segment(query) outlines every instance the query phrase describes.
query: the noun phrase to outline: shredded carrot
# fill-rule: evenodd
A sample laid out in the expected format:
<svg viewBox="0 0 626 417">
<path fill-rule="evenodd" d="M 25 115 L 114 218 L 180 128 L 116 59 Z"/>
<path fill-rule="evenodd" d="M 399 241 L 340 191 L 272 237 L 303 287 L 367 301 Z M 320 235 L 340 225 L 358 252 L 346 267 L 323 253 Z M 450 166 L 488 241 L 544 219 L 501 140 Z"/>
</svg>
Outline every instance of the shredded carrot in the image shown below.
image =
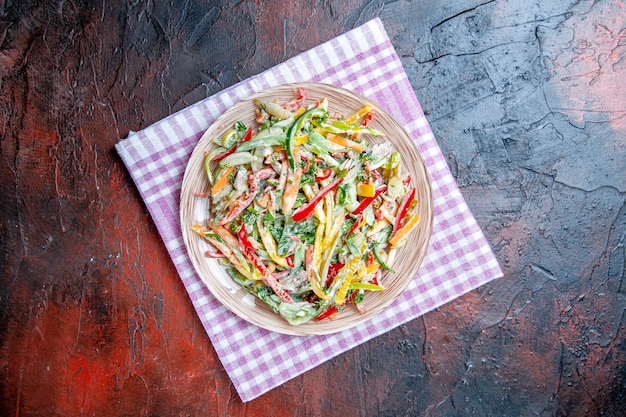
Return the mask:
<svg viewBox="0 0 626 417">
<path fill-rule="evenodd" d="M 214 195 L 218 193 L 228 184 L 229 180 L 229 178 L 234 169 L 234 166 L 231 166 L 227 168 L 226 169 L 222 175 L 215 183 L 212 187 L 211 190 L 211 194 Z"/>
<path fill-rule="evenodd" d="M 283 210 L 284 213 L 291 213 L 291 212 L 296 201 L 298 192 L 300 188 L 300 181 L 302 174 L 302 169 L 299 165 L 301 158 L 298 148 L 294 149 L 294 156 L 296 163 L 296 167 L 294 171 L 289 170 L 288 172 L 287 181 L 286 181 L 282 198 Z"/>
<path fill-rule="evenodd" d="M 365 146 L 362 144 L 346 138 L 336 135 L 332 133 L 328 133 L 326 137 L 329 141 L 333 142 L 342 146 L 347 147 L 356 151 L 360 153 L 365 150 Z"/>
<path fill-rule="evenodd" d="M 419 218 L 418 214 L 414 213 L 410 217 L 402 227 L 390 238 L 388 242 L 393 246 L 398 246 L 403 240 L 415 227 L 419 223 Z"/>
</svg>

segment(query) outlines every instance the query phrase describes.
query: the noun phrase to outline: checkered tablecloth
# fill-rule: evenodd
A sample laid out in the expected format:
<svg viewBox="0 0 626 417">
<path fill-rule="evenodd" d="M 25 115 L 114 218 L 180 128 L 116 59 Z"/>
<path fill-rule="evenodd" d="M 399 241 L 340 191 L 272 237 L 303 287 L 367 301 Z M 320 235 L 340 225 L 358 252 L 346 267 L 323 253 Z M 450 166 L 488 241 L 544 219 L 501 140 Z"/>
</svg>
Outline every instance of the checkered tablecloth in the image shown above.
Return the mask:
<svg viewBox="0 0 626 417">
<path fill-rule="evenodd" d="M 141 194 L 202 322 L 224 367 L 243 401 L 249 401 L 333 357 L 415 318 L 503 274 L 487 241 L 460 193 L 434 137 L 401 63 L 379 19 L 375 19 L 363 25 L 201 101 L 121 140 L 116 148 Z M 413 138 L 427 165 L 432 181 L 435 217 L 430 245 L 422 266 L 403 294 L 385 311 L 349 331 L 329 335 L 304 337 L 283 335 L 259 328 L 234 315 L 212 296 L 196 273 L 184 246 L 179 218 L 180 189 L 186 164 L 202 134 L 216 118 L 240 100 L 252 94 L 282 84 L 303 81 L 328 83 L 352 90 L 371 99 L 390 113 L 402 124 Z"/>
</svg>

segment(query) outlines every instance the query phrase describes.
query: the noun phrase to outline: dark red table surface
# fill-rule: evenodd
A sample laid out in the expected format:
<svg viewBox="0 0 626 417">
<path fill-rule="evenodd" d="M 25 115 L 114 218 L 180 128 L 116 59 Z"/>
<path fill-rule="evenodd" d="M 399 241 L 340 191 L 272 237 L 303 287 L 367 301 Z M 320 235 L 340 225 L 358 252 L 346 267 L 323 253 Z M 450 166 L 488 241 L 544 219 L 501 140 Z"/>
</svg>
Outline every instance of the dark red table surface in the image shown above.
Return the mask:
<svg viewBox="0 0 626 417">
<path fill-rule="evenodd" d="M 199 416 L 622 416 L 626 414 L 626 283 L 624 279 L 626 224 L 626 4 L 622 1 L 336 1 L 328 2 L 22 1 L 0 1 L 0 115 L 2 119 L 0 177 L 0 415 Z M 377 16 L 383 21 L 460 188 L 506 273 L 503 277 L 386 334 L 361 345 L 250 402 L 242 403 L 221 365 L 137 191 L 113 146 L 128 134 Z"/>
</svg>

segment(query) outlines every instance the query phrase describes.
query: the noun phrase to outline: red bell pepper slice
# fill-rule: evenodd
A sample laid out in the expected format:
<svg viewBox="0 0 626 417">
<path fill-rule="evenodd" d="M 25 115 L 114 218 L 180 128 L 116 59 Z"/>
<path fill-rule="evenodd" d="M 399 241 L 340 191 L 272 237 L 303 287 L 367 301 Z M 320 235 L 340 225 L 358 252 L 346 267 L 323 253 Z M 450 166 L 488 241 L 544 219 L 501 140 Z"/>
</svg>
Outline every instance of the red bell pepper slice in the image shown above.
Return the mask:
<svg viewBox="0 0 626 417">
<path fill-rule="evenodd" d="M 339 311 L 339 307 L 337 305 L 333 305 L 313 319 L 316 321 L 320 321 L 332 316 Z M 356 298 L 358 291 L 352 291 L 347 297 L 342 305 L 343 306 L 354 302 Z"/>
<path fill-rule="evenodd" d="M 335 314 L 338 310 L 337 306 L 333 305 L 334 306 L 331 306 L 321 314 L 314 318 L 315 321 L 320 321 L 330 317 Z"/>
<path fill-rule="evenodd" d="M 341 177 L 336 179 L 319 192 L 311 201 L 301 206 L 296 210 L 293 213 L 292 217 L 295 222 L 300 222 L 313 213 L 315 206 L 321 201 L 323 197 L 331 191 L 335 189 L 345 178 Z"/>
<path fill-rule="evenodd" d="M 332 172 L 331 168 L 325 168 L 322 172 L 315 175 L 315 179 L 319 181 L 319 180 L 323 180 L 329 178 L 332 173 Z"/>
<path fill-rule="evenodd" d="M 244 252 L 244 254 L 249 261 L 257 268 L 263 277 L 266 277 L 270 275 L 270 271 L 267 268 L 263 262 L 251 249 L 247 248 L 246 248 Z"/>
<path fill-rule="evenodd" d="M 376 285 L 380 285 L 378 279 L 379 271 L 381 270 L 378 270 L 372 278 L 370 282 Z"/>
<path fill-rule="evenodd" d="M 230 148 L 223 153 L 215 156 L 212 159 L 212 161 L 219 161 L 223 159 L 227 156 L 235 152 L 239 145 L 250 140 L 252 137 L 252 129 L 250 126 L 241 140 L 235 144 Z"/>
<path fill-rule="evenodd" d="M 350 229 L 346 235 L 346 239 L 348 239 L 353 232 L 358 228 L 362 220 L 362 215 L 360 214 L 355 218 L 355 222 Z"/>
<path fill-rule="evenodd" d="M 376 109 L 372 109 L 365 115 L 362 121 L 362 126 L 366 127 L 369 125 L 376 113 Z"/>
<path fill-rule="evenodd" d="M 407 212 L 415 196 L 416 190 L 417 189 L 413 188 L 405 195 L 405 197 L 398 208 L 397 215 L 396 214 L 393 230 L 394 232 L 398 230 L 402 225 L 402 221 L 406 215 Z"/>
<path fill-rule="evenodd" d="M 352 213 L 354 215 L 358 215 L 362 213 L 382 192 L 386 191 L 388 185 L 384 185 L 376 189 L 375 193 L 373 197 L 367 197 L 362 200 L 360 204 Z"/>
<path fill-rule="evenodd" d="M 376 113 L 376 109 L 371 109 L 363 118 L 360 124 L 364 127 L 368 127 Z M 353 133 L 351 137 L 358 138 L 359 134 L 360 133 Z"/>
<path fill-rule="evenodd" d="M 345 264 L 341 263 L 336 263 L 329 265 L 329 267 L 325 284 L 326 287 L 329 287 L 332 283 L 335 277 L 341 268 L 343 268 Z"/>
<path fill-rule="evenodd" d="M 248 239 L 248 238 L 246 229 L 244 225 L 242 224 L 237 234 L 239 241 L 244 248 L 245 249 L 249 249 L 255 251 L 259 249 Z"/>
<path fill-rule="evenodd" d="M 286 264 L 287 262 L 288 267 L 293 268 L 294 266 L 294 259 L 293 255 L 289 255 L 285 258 L 286 260 Z"/>
</svg>

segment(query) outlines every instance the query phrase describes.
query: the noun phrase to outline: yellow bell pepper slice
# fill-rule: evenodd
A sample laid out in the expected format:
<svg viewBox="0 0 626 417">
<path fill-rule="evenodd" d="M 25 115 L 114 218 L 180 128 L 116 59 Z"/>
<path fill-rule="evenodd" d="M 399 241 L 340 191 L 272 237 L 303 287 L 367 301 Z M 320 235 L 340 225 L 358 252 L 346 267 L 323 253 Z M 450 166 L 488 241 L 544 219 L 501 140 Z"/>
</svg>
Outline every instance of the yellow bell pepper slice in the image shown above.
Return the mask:
<svg viewBox="0 0 626 417">
<path fill-rule="evenodd" d="M 257 222 L 257 226 L 261 240 L 268 254 L 273 261 L 277 264 L 283 267 L 288 267 L 288 265 L 285 257 L 282 257 L 277 254 L 277 246 L 275 241 L 271 234 L 263 227 L 262 221 L 260 218 Z"/>
<path fill-rule="evenodd" d="M 298 118 L 301 115 L 307 110 L 305 107 L 299 107 L 293 114 L 293 116 L 294 120 Z"/>
<path fill-rule="evenodd" d="M 309 138 L 308 134 L 304 135 L 302 135 L 295 138 L 294 139 L 293 145 L 295 146 L 299 146 L 304 144 L 304 143 L 308 142 Z"/>
<path fill-rule="evenodd" d="M 380 267 L 380 264 L 377 262 L 373 262 L 371 265 L 366 268 L 366 276 L 371 276 L 375 273 L 377 272 Z"/>
<path fill-rule="evenodd" d="M 329 222 L 329 218 L 327 217 L 326 231 L 322 245 L 323 249 L 327 249 L 339 234 L 342 226 L 344 222 L 344 210 L 342 210 L 334 218 L 331 212 L 332 223 L 330 229 L 328 227 Z"/>
<path fill-rule="evenodd" d="M 375 186 L 373 183 L 367 182 L 358 182 L 356 185 L 356 191 L 358 196 L 367 197 L 374 197 L 375 193 Z"/>
<path fill-rule="evenodd" d="M 311 288 L 316 295 L 321 299 L 328 300 L 330 299 L 329 295 L 325 293 L 321 287 L 321 282 L 322 280 L 317 270 L 315 268 L 313 271 L 313 276 L 311 280 L 309 281 L 311 285 Z"/>
<path fill-rule="evenodd" d="M 313 252 L 313 260 L 314 268 L 319 271 L 321 267 L 321 263 L 323 250 L 322 244 L 324 235 L 325 225 L 320 222 L 317 227 L 314 241 Z"/>
<path fill-rule="evenodd" d="M 372 110 L 372 106 L 368 105 L 366 105 L 346 120 L 346 123 L 353 124 L 360 120 Z"/>
<path fill-rule="evenodd" d="M 324 210 L 324 203 L 325 199 L 322 199 L 314 208 L 314 215 L 321 223 L 325 223 L 326 218 Z M 312 188 L 310 184 L 302 184 L 302 190 L 306 197 L 309 202 L 315 198 L 315 193 Z"/>
<path fill-rule="evenodd" d="M 325 224 L 325 235 L 326 237 L 325 242 L 326 246 L 332 239 L 332 228 L 334 221 L 334 213 L 335 203 L 334 196 L 329 193 L 324 198 L 326 223 Z"/>
<path fill-rule="evenodd" d="M 417 213 L 413 213 L 409 218 L 403 226 L 399 229 L 396 232 L 389 240 L 389 244 L 393 246 L 398 247 L 405 243 L 405 239 L 412 230 L 416 227 L 419 222 L 419 217 Z"/>
<path fill-rule="evenodd" d="M 360 270 L 363 263 L 358 257 L 354 257 L 349 260 L 347 264 L 342 268 L 340 270 L 335 278 L 335 282 L 341 282 L 336 294 L 335 301 L 336 305 L 342 305 L 344 302 L 350 285 L 353 281 L 357 281 L 359 274 L 355 277 L 355 271 Z"/>
</svg>

